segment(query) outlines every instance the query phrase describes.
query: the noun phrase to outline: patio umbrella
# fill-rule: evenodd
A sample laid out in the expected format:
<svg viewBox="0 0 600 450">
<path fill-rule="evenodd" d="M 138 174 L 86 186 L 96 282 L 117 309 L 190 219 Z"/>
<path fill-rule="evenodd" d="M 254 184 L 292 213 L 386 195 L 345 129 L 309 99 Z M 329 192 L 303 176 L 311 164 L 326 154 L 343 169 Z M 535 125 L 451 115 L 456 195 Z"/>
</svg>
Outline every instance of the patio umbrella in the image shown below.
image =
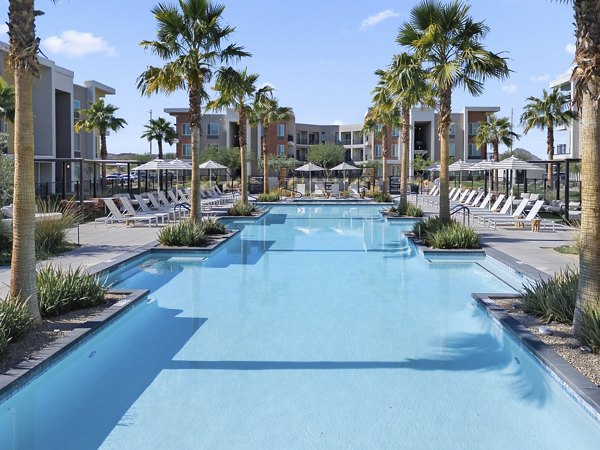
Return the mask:
<svg viewBox="0 0 600 450">
<path fill-rule="evenodd" d="M 309 194 L 313 193 L 312 192 L 311 183 L 312 172 L 315 171 L 321 171 L 325 170 L 324 168 L 312 163 L 313 162 L 310 162 L 306 164 L 295 169 L 296 171 L 303 172 L 308 172 L 309 174 Z"/>
<path fill-rule="evenodd" d="M 173 170 L 176 170 L 177 174 L 177 185 L 178 183 L 178 175 L 180 170 L 191 170 L 192 166 L 189 164 L 177 158 L 175 159 L 170 161 L 169 163 L 172 167 Z"/>
<path fill-rule="evenodd" d="M 172 170 L 173 167 L 167 162 L 161 159 L 157 158 L 155 159 L 136 167 L 131 170 L 136 171 L 157 171 L 159 178 L 159 187 L 160 185 L 160 174 L 162 170 Z"/>
<path fill-rule="evenodd" d="M 483 160 L 474 164 L 468 169 L 467 170 L 472 172 L 475 171 L 484 171 L 486 172 L 492 169 L 494 164 L 494 162 L 490 160 Z M 487 173 L 486 173 L 484 177 L 484 191 L 487 195 L 487 190 L 488 182 Z"/>
<path fill-rule="evenodd" d="M 509 171 L 518 170 L 526 171 L 537 170 L 545 170 L 538 166 L 531 163 L 527 162 L 512 156 L 501 161 L 493 163 L 492 169 L 497 170 L 511 170 Z M 511 193 L 513 186 L 511 182 Z"/>
<path fill-rule="evenodd" d="M 216 170 L 227 169 L 227 167 L 211 160 L 209 160 L 199 165 L 200 170 L 201 169 L 208 169 L 209 171 L 209 185 L 212 178 L 212 170 Z"/>
<path fill-rule="evenodd" d="M 459 160 L 451 164 L 448 169 L 450 171 L 459 171 L 459 186 L 463 187 L 462 186 L 462 171 L 467 170 L 472 166 L 472 164 L 466 162 L 459 159 Z"/>
<path fill-rule="evenodd" d="M 339 164 L 331 169 L 332 170 L 342 171 L 343 172 L 344 184 L 344 191 L 346 188 L 346 171 L 348 171 L 361 170 L 361 169 L 345 162 L 341 162 L 343 163 Z"/>
</svg>

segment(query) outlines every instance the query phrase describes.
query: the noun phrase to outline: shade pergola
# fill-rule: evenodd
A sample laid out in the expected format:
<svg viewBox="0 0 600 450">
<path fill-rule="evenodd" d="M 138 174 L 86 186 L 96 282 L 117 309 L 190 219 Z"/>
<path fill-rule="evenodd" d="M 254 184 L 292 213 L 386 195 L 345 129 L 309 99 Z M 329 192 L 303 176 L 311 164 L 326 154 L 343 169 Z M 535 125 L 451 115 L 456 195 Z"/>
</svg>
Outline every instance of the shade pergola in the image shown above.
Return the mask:
<svg viewBox="0 0 600 450">
<path fill-rule="evenodd" d="M 311 180 L 312 176 L 312 172 L 314 171 L 316 172 L 325 170 L 324 168 L 317 165 L 311 162 L 308 163 L 303 165 L 297 168 L 294 170 L 301 172 L 308 172 L 309 174 L 309 193 L 312 193 L 312 184 Z"/>
</svg>

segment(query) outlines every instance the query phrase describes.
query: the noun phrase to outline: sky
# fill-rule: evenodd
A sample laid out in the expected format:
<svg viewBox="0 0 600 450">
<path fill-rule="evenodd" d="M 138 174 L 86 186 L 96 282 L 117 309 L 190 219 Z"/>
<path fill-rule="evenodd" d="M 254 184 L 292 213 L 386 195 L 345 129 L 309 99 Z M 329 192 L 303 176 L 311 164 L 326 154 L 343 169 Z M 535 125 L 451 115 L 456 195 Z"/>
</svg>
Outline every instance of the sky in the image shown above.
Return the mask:
<svg viewBox="0 0 600 450">
<path fill-rule="evenodd" d="M 240 61 L 239 66 L 260 74 L 259 85 L 271 84 L 281 105 L 294 108 L 297 123 L 346 124 L 361 123 L 371 100 L 371 92 L 376 83 L 375 70 L 386 68 L 394 54 L 407 50 L 395 43 L 398 30 L 410 17 L 410 9 L 420 2 L 409 0 L 383 1 L 333 0 L 222 0 L 224 23 L 236 28 L 229 42 L 244 46 L 253 56 Z M 174 121 L 163 109 L 187 107 L 187 96 L 184 90 L 167 96 L 142 97 L 136 87 L 136 78 L 150 65 L 159 65 L 163 62 L 139 46 L 139 41 L 156 39 L 156 24 L 151 12 L 156 0 L 49 0 L 36 0 L 36 8 L 46 13 L 35 20 L 43 54 L 58 65 L 74 71 L 76 84 L 93 79 L 116 89 L 116 94 L 106 100 L 119 108 L 116 115 L 125 119 L 129 125 L 108 137 L 108 150 L 112 153 L 148 153 L 150 143 L 140 138 L 152 110 L 153 119 L 161 116 Z M 510 117 L 512 110 L 516 133 L 523 134 L 518 124 L 527 96 L 539 97 L 550 81 L 565 75 L 572 66 L 574 54 L 574 31 L 572 7 L 550 0 L 474 0 L 470 1 L 472 18 L 486 23 L 490 30 L 484 41 L 485 47 L 492 52 L 503 52 L 512 71 L 508 80 L 487 80 L 483 96 L 473 97 L 459 89 L 453 92 L 452 110 L 458 112 L 466 106 L 500 106 L 499 115 Z M 515 144 L 541 157 L 545 156 L 545 132 L 531 132 Z M 8 0 L 1 0 L 0 41 L 6 42 Z"/>
</svg>

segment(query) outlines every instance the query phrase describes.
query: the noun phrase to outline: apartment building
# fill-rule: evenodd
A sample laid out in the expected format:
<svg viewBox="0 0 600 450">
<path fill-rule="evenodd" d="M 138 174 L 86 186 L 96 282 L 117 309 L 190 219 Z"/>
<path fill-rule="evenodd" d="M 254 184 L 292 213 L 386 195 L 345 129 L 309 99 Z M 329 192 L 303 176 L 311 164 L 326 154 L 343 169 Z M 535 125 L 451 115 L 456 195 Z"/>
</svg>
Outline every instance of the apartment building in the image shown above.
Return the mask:
<svg viewBox="0 0 600 450">
<path fill-rule="evenodd" d="M 69 184 L 79 178 L 79 168 L 73 164 L 57 162 L 56 158 L 73 158 L 96 159 L 99 155 L 99 143 L 97 133 L 74 133 L 74 121 L 79 118 L 79 110 L 87 108 L 89 104 L 107 95 L 115 94 L 116 90 L 97 81 L 86 81 L 81 85 L 74 84 L 74 72 L 57 65 L 52 61 L 40 56 L 40 77 L 34 80 L 33 93 L 35 164 L 36 184 L 46 184 L 53 193 L 56 186 L 64 181 Z M 0 75 L 12 86 L 14 78 L 9 66 L 8 55 L 9 45 L 0 41 Z M 7 153 L 13 153 L 13 134 L 12 123 L 2 123 L 2 130 L 9 134 Z"/>
<path fill-rule="evenodd" d="M 380 159 L 382 155 L 382 140 L 379 133 L 374 132 L 362 135 L 363 124 L 339 125 L 326 125 L 298 123 L 293 119 L 287 122 L 270 124 L 268 149 L 274 156 L 293 157 L 301 161 L 307 160 L 309 146 L 324 143 L 338 144 L 346 147 L 346 160 L 359 165 L 368 161 Z M 450 128 L 450 156 L 455 160 L 460 159 L 475 162 L 486 156 L 486 147 L 477 147 L 474 140 L 480 123 L 486 120 L 486 115 L 500 111 L 498 107 L 465 107 L 462 112 L 451 114 L 452 122 Z M 411 112 L 410 161 L 417 155 L 437 161 L 440 156 L 440 143 L 437 137 L 438 113 L 431 109 L 413 108 Z M 234 147 L 239 145 L 237 113 L 231 109 L 222 114 L 205 114 L 202 119 L 201 150 L 210 146 L 223 147 Z M 191 157 L 191 134 L 189 112 L 187 108 L 166 108 L 165 112 L 175 117 L 179 141 L 177 145 L 177 157 L 186 159 Z M 400 139 L 401 129 L 387 129 L 388 160 L 391 175 L 399 174 L 401 144 Z M 262 131 L 260 127 L 251 128 L 248 124 L 248 147 L 255 160 L 261 156 L 260 138 Z"/>
<path fill-rule="evenodd" d="M 581 124 L 580 120 L 575 120 L 568 124 L 555 127 L 554 132 L 555 146 L 554 159 L 560 159 L 581 158 L 582 138 L 580 131 Z M 565 76 L 549 83 L 551 90 L 557 87 L 563 95 L 566 95 L 570 100 L 572 91 L 574 88 L 574 82 L 570 80 L 570 75 Z"/>
</svg>

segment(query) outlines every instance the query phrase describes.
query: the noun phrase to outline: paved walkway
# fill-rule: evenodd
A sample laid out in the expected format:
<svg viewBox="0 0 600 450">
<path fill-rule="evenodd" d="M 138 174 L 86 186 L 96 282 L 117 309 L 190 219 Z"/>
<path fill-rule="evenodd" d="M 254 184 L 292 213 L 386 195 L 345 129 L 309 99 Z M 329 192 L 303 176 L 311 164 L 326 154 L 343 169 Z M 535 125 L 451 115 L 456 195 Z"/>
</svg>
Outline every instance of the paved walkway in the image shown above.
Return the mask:
<svg viewBox="0 0 600 450">
<path fill-rule="evenodd" d="M 577 257 L 566 256 L 558 253 L 552 248 L 572 243 L 575 230 L 566 228 L 554 231 L 543 231 L 535 233 L 526 228 L 503 227 L 495 230 L 476 224 L 475 227 L 482 236 L 482 243 L 487 250 L 492 249 L 491 252 L 501 252 L 512 258 L 515 264 L 526 264 L 548 274 L 552 274 L 565 267 L 578 265 Z M 70 230 L 68 237 L 71 242 L 79 242 L 81 246 L 67 253 L 39 264 L 50 263 L 64 265 L 91 267 L 97 264 L 109 262 L 121 255 L 131 252 L 156 240 L 159 228 L 143 226 L 127 227 L 118 224 L 108 225 L 99 225 L 95 227 L 93 223 L 82 224 L 78 229 Z M 0 267 L 0 298 L 6 295 L 10 278 L 10 267 Z M 437 208 L 418 204 L 428 212 L 436 212 Z"/>
</svg>

